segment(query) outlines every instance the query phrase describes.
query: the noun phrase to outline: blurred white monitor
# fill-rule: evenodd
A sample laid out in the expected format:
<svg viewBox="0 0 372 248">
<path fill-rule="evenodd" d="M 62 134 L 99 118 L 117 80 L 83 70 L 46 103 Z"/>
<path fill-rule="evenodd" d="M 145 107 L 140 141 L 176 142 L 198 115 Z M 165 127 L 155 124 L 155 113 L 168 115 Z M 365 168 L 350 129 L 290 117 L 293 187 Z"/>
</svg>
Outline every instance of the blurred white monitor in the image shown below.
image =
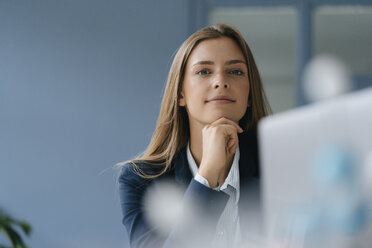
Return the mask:
<svg viewBox="0 0 372 248">
<path fill-rule="evenodd" d="M 372 87 L 362 90 L 319 102 L 264 118 L 260 123 L 258 130 L 261 166 L 263 202 L 265 225 L 268 235 L 281 225 L 282 218 L 300 207 L 305 210 L 308 206 L 312 206 L 317 187 L 314 183 L 312 172 L 314 159 L 320 148 L 330 144 L 337 144 L 346 147 L 353 154 L 355 165 L 359 167 L 357 171 L 362 172 L 366 157 L 372 150 Z"/>
</svg>

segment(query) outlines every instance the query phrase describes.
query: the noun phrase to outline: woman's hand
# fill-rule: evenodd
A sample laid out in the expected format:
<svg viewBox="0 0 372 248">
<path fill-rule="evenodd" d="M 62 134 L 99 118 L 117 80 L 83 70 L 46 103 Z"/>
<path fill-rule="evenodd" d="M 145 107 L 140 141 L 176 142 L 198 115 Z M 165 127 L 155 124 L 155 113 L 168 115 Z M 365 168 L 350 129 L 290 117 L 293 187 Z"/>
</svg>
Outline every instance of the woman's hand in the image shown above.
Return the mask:
<svg viewBox="0 0 372 248">
<path fill-rule="evenodd" d="M 213 188 L 223 184 L 227 176 L 231 166 L 230 162 L 238 146 L 238 138 L 237 134 L 243 132 L 243 129 L 236 123 L 226 118 L 223 117 L 206 126 L 202 129 L 203 143 L 203 150 L 202 159 L 198 171 L 201 176 L 208 180 L 209 186 Z"/>
</svg>

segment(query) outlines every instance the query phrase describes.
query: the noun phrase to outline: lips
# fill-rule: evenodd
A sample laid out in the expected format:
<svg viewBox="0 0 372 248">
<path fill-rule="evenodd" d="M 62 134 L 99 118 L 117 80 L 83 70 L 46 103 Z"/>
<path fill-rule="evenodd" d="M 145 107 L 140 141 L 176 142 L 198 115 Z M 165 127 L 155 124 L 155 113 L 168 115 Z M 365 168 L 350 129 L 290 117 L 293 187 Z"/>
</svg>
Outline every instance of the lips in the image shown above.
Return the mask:
<svg viewBox="0 0 372 248">
<path fill-rule="evenodd" d="M 217 102 L 225 103 L 229 103 L 234 102 L 236 101 L 231 98 L 226 96 L 217 96 L 215 97 L 214 97 L 210 99 L 209 99 L 205 102 L 214 102 L 219 103 Z"/>
</svg>

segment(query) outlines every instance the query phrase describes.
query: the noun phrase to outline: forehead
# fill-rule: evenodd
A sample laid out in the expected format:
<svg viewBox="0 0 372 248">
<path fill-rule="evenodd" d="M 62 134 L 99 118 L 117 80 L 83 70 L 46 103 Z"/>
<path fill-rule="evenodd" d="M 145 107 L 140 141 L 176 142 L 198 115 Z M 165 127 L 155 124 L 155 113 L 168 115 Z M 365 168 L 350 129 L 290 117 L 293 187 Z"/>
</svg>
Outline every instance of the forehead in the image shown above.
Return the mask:
<svg viewBox="0 0 372 248">
<path fill-rule="evenodd" d="M 220 38 L 208 39 L 201 42 L 195 47 L 190 55 L 188 64 L 192 64 L 198 61 L 203 60 L 213 61 L 217 62 L 220 61 L 235 60 L 237 59 L 245 61 L 243 54 L 237 43 L 230 38 L 226 37 L 222 37 Z"/>
</svg>

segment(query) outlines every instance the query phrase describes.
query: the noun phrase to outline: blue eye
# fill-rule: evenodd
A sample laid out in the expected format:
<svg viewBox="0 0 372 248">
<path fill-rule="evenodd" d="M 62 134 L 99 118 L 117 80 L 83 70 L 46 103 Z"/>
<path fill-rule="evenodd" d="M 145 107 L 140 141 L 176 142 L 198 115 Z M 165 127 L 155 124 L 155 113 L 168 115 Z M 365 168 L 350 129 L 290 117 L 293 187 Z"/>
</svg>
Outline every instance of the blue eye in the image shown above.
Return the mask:
<svg viewBox="0 0 372 248">
<path fill-rule="evenodd" d="M 196 73 L 199 75 L 205 75 L 210 74 L 210 71 L 209 71 L 205 69 L 201 70 Z"/>
<path fill-rule="evenodd" d="M 244 74 L 243 71 L 239 70 L 233 70 L 228 73 L 235 75 L 239 75 L 239 76 Z"/>
</svg>

